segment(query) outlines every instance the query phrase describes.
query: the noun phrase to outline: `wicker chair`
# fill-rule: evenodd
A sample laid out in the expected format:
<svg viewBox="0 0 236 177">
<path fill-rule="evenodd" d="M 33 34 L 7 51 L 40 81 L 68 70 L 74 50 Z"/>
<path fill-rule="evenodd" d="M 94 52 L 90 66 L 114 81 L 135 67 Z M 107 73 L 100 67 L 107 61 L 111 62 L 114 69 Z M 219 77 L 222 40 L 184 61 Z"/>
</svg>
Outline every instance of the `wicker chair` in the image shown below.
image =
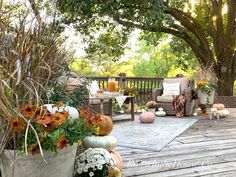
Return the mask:
<svg viewBox="0 0 236 177">
<path fill-rule="evenodd" d="M 92 81 L 92 82 L 88 87 L 89 97 L 89 104 L 88 106 L 96 112 L 99 113 L 101 113 L 100 104 L 100 100 L 98 99 L 99 100 L 94 100 L 90 99 L 92 96 L 93 95 L 97 93 L 97 90 L 99 90 L 99 86 L 97 82 L 98 81 Z M 103 105 L 103 112 L 105 115 L 112 116 L 112 103 L 108 100 L 110 99 L 105 99 Z"/>
<path fill-rule="evenodd" d="M 168 116 L 169 115 L 175 115 L 175 111 L 173 109 L 173 96 L 163 96 L 163 83 L 169 83 L 167 84 L 174 83 L 180 83 L 180 92 L 185 94 L 186 98 L 185 108 L 185 112 L 184 115 L 186 116 L 190 116 L 193 114 L 195 107 L 195 100 L 192 99 L 192 90 L 194 87 L 194 80 L 186 78 L 187 77 L 180 77 L 176 78 L 166 78 L 160 82 L 160 88 L 158 89 L 153 89 L 152 93 L 153 97 L 154 100 L 157 101 L 158 105 L 159 105 L 164 109 Z"/>
</svg>

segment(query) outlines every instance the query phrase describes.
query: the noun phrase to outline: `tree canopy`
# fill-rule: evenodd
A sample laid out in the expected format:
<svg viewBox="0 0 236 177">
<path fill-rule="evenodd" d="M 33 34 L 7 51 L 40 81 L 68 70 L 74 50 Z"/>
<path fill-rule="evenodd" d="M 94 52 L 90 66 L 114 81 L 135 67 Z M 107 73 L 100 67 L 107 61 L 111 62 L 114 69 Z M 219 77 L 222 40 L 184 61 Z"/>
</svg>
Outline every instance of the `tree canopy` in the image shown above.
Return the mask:
<svg viewBox="0 0 236 177">
<path fill-rule="evenodd" d="M 193 1 L 185 0 L 147 0 L 143 1 L 129 0 L 121 0 L 117 1 L 113 0 L 96 1 L 90 0 L 60 0 L 59 5 L 60 10 L 64 15 L 65 22 L 76 24 L 79 30 L 84 33 L 90 35 L 99 29 L 119 27 L 124 35 L 128 34 L 132 29 L 137 28 L 142 30 L 147 33 L 153 33 L 158 35 L 161 33 L 169 33 L 185 42 L 191 48 L 201 66 L 209 66 L 213 65 L 214 71 L 218 78 L 219 89 L 218 92 L 221 95 L 233 95 L 233 85 L 235 78 L 235 64 L 236 54 L 235 50 L 236 40 L 236 0 L 197 0 Z"/>
</svg>

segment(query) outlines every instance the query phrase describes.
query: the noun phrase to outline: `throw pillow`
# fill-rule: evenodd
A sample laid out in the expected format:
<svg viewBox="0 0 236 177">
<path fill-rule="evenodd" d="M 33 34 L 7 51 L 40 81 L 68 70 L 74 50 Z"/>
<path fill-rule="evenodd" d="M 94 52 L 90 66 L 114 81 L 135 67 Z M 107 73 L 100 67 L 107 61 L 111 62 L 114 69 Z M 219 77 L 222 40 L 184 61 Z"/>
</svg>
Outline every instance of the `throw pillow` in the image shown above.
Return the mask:
<svg viewBox="0 0 236 177">
<path fill-rule="evenodd" d="M 95 80 L 96 81 L 92 81 L 92 82 L 88 87 L 90 95 L 94 95 L 98 92 L 96 91 L 100 89 L 99 88 L 97 81 Z"/>
<path fill-rule="evenodd" d="M 163 83 L 163 92 L 162 96 L 173 95 L 178 95 L 180 92 L 180 83 L 173 83 L 169 84 L 167 83 Z"/>
</svg>

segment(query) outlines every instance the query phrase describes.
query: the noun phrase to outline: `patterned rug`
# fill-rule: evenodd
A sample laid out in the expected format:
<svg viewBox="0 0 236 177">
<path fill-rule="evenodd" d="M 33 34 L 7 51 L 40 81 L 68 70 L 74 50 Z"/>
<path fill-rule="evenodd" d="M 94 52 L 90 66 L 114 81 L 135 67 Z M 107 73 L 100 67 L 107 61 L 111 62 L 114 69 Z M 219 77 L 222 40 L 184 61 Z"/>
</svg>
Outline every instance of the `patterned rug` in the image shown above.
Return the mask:
<svg viewBox="0 0 236 177">
<path fill-rule="evenodd" d="M 194 124 L 198 120 L 190 117 L 185 118 L 167 117 L 158 118 L 151 124 L 143 124 L 139 122 L 138 116 L 135 116 L 135 121 L 127 121 L 123 122 L 115 123 L 111 135 L 117 138 L 117 142 L 118 142 L 117 146 L 124 147 L 134 148 L 139 149 L 153 151 L 159 151 L 162 149 L 172 141 L 178 136 Z M 124 116 L 123 114 L 118 116 Z"/>
</svg>

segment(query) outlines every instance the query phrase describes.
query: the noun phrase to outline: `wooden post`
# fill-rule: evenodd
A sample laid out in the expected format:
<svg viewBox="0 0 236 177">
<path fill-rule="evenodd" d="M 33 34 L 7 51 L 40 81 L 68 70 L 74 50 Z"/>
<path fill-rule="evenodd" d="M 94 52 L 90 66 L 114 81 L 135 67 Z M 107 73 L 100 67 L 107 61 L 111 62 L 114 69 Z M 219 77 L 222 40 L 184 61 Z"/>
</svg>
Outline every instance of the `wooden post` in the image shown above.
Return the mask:
<svg viewBox="0 0 236 177">
<path fill-rule="evenodd" d="M 121 90 L 125 88 L 126 74 L 127 73 L 121 73 L 119 74 L 120 78 L 120 86 L 119 84 L 120 90 Z"/>
</svg>

